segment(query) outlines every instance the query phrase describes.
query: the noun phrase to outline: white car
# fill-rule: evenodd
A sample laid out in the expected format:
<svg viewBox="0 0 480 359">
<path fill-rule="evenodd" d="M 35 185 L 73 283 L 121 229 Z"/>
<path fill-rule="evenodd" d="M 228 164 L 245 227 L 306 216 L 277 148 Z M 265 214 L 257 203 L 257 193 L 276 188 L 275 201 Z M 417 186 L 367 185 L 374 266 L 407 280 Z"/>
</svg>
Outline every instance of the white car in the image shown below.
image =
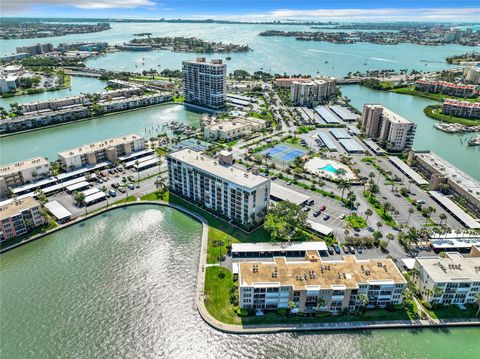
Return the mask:
<svg viewBox="0 0 480 359">
<path fill-rule="evenodd" d="M 341 218 L 341 220 L 345 219 L 346 215 L 345 214 L 341 214 L 339 217 L 340 220 Z"/>
</svg>

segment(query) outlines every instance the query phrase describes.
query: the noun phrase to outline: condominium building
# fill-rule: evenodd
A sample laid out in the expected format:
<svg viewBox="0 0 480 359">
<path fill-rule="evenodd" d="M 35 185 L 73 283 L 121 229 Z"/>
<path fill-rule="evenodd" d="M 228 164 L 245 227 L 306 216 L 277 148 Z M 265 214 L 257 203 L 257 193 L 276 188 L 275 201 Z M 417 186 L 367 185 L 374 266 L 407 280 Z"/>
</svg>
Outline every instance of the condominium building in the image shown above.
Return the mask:
<svg viewBox="0 0 480 359">
<path fill-rule="evenodd" d="M 12 91 L 16 91 L 19 86 L 19 82 L 18 77 L 17 75 L 7 74 L 0 76 L 0 93 L 4 93 Z"/>
<path fill-rule="evenodd" d="M 408 156 L 408 163 L 425 176 L 429 181 L 429 186 L 431 190 L 441 190 L 444 186 L 449 193 L 456 197 L 464 199 L 464 204 L 480 217 L 480 182 L 476 180 L 435 153 L 428 151 L 415 151 L 411 150 Z"/>
<path fill-rule="evenodd" d="M 275 84 L 277 87 L 286 88 L 290 89 L 293 82 L 310 82 L 311 80 L 311 78 L 296 78 L 293 77 L 289 78 L 276 78 L 275 80 Z"/>
<path fill-rule="evenodd" d="M 5 165 L 0 167 L 0 191 L 4 194 L 8 189 L 27 184 L 39 179 L 46 177 L 50 174 L 50 163 L 46 158 L 40 157 L 34 158 Z"/>
<path fill-rule="evenodd" d="M 23 103 L 18 105 L 18 109 L 19 113 L 23 114 L 47 110 L 58 110 L 75 107 L 76 106 L 85 105 L 90 103 L 89 99 L 83 95 L 76 96 L 72 96 L 70 97 L 53 99 L 45 101 L 39 101 L 27 103 Z"/>
<path fill-rule="evenodd" d="M 132 153 L 140 151 L 145 148 L 145 142 L 143 137 L 135 134 L 125 136 L 101 141 L 58 153 L 61 166 L 64 170 L 71 170 L 80 168 L 84 166 L 91 165 L 107 161 L 114 162 L 121 156 L 128 155 Z"/>
<path fill-rule="evenodd" d="M 477 247 L 473 247 L 469 256 L 464 256 L 457 252 L 448 252 L 442 257 L 416 257 L 414 267 L 416 273 L 412 278 L 425 299 L 431 303 L 447 305 L 454 304 L 458 304 L 475 303 L 477 294 L 480 293 L 480 251 Z"/>
<path fill-rule="evenodd" d="M 185 98 L 185 102 L 191 104 L 214 109 L 219 109 L 225 107 L 226 95 L 226 65 L 219 59 L 207 63 L 205 57 L 201 57 L 193 61 L 183 61 L 182 65 L 183 87 Z"/>
<path fill-rule="evenodd" d="M 335 93 L 336 79 L 329 77 L 318 77 L 309 81 L 300 80 L 302 81 L 293 81 L 291 85 L 291 100 L 294 105 L 307 106 L 312 106 L 326 99 Z"/>
<path fill-rule="evenodd" d="M 480 84 L 480 67 L 478 66 L 471 66 L 469 67 L 464 67 L 463 74 L 465 78 L 466 81 L 476 84 Z"/>
<path fill-rule="evenodd" d="M 53 52 L 54 48 L 52 44 L 50 43 L 42 44 L 38 43 L 35 45 L 21 47 L 17 47 L 16 50 L 17 53 L 27 53 L 31 55 L 38 55 Z"/>
<path fill-rule="evenodd" d="M 270 179 L 252 174 L 232 166 L 225 165 L 225 162 L 208 157 L 200 152 L 187 149 L 168 154 L 167 159 L 169 178 L 169 188 L 175 193 L 213 211 L 222 217 L 251 228 L 262 222 L 268 209 L 270 193 Z"/>
<path fill-rule="evenodd" d="M 336 313 L 344 309 L 354 310 L 363 305 L 370 307 L 385 307 L 389 305 L 401 304 L 407 283 L 391 259 L 378 259 L 360 260 L 352 256 L 345 256 L 343 260 L 329 261 L 323 261 L 314 251 L 308 251 L 303 260 L 276 257 L 271 261 L 262 262 L 260 261 L 240 262 L 238 273 L 239 303 L 240 308 L 248 308 L 274 310 L 278 308 L 287 308 L 289 302 L 293 302 L 300 312 L 309 313 L 319 311 L 328 311 Z M 368 303 L 364 300 L 368 296 Z"/>
<path fill-rule="evenodd" d="M 378 140 L 381 145 L 390 151 L 402 151 L 412 147 L 416 129 L 416 124 L 409 121 L 384 106 L 375 104 L 366 104 L 363 109 L 363 113 L 359 123 L 363 131 L 364 130 L 367 137 Z"/>
<path fill-rule="evenodd" d="M 0 241 L 6 240 L 29 232 L 30 230 L 43 224 L 45 220 L 41 213 L 41 204 L 31 197 L 27 197 L 20 200 L 12 200 L 3 202 L 0 208 Z"/>
<path fill-rule="evenodd" d="M 227 141 L 237 138 L 242 137 L 260 129 L 265 128 L 266 122 L 263 120 L 251 117 L 247 118 L 237 118 L 211 124 L 206 126 L 204 130 L 204 135 L 205 139 L 209 139 L 216 140 L 221 139 Z"/>
<path fill-rule="evenodd" d="M 415 82 L 415 89 L 419 91 L 434 93 L 440 93 L 452 96 L 461 97 L 475 97 L 477 88 L 475 85 L 458 84 L 442 81 L 435 81 L 422 79 Z"/>
<path fill-rule="evenodd" d="M 455 116 L 456 117 L 460 117 L 476 119 L 480 119 L 480 103 L 476 102 L 473 103 L 468 101 L 460 101 L 452 99 L 445 99 L 443 103 L 442 110 L 443 114 Z"/>
</svg>

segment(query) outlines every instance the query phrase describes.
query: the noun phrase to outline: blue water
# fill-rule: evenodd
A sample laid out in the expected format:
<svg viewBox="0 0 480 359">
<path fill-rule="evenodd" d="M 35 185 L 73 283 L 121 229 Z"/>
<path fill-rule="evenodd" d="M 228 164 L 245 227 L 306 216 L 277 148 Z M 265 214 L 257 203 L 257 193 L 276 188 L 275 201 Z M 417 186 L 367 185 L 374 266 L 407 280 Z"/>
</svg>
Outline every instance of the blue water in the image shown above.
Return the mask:
<svg viewBox="0 0 480 359">
<path fill-rule="evenodd" d="M 333 165 L 329 164 L 328 164 L 325 166 L 318 169 L 321 170 L 330 172 L 335 173 L 337 172 L 337 170 Z"/>
</svg>

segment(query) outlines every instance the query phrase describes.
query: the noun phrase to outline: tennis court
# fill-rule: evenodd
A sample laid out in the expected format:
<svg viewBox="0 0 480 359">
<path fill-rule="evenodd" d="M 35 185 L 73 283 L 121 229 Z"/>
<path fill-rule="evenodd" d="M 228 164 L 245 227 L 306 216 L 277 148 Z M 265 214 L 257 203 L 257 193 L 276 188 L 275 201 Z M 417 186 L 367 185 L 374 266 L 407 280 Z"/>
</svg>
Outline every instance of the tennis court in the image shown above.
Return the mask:
<svg viewBox="0 0 480 359">
<path fill-rule="evenodd" d="M 278 162 L 290 162 L 303 155 L 307 153 L 307 150 L 305 150 L 282 143 L 275 146 L 262 151 L 261 154 L 269 153 L 273 161 Z"/>
</svg>

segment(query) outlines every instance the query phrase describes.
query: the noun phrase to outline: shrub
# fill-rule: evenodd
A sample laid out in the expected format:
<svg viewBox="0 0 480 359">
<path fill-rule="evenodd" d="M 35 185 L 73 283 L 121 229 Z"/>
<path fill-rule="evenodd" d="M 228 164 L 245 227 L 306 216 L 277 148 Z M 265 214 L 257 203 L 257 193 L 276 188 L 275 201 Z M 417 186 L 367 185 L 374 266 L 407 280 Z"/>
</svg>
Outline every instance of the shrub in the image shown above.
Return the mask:
<svg viewBox="0 0 480 359">
<path fill-rule="evenodd" d="M 239 308 L 238 310 L 237 308 L 237 312 L 236 310 L 238 316 L 242 317 L 246 317 L 250 315 L 250 312 L 251 310 L 243 308 Z"/>
<path fill-rule="evenodd" d="M 287 312 L 287 309 L 285 308 L 278 308 L 276 312 L 277 312 L 278 316 L 279 315 L 285 316 Z"/>
</svg>

